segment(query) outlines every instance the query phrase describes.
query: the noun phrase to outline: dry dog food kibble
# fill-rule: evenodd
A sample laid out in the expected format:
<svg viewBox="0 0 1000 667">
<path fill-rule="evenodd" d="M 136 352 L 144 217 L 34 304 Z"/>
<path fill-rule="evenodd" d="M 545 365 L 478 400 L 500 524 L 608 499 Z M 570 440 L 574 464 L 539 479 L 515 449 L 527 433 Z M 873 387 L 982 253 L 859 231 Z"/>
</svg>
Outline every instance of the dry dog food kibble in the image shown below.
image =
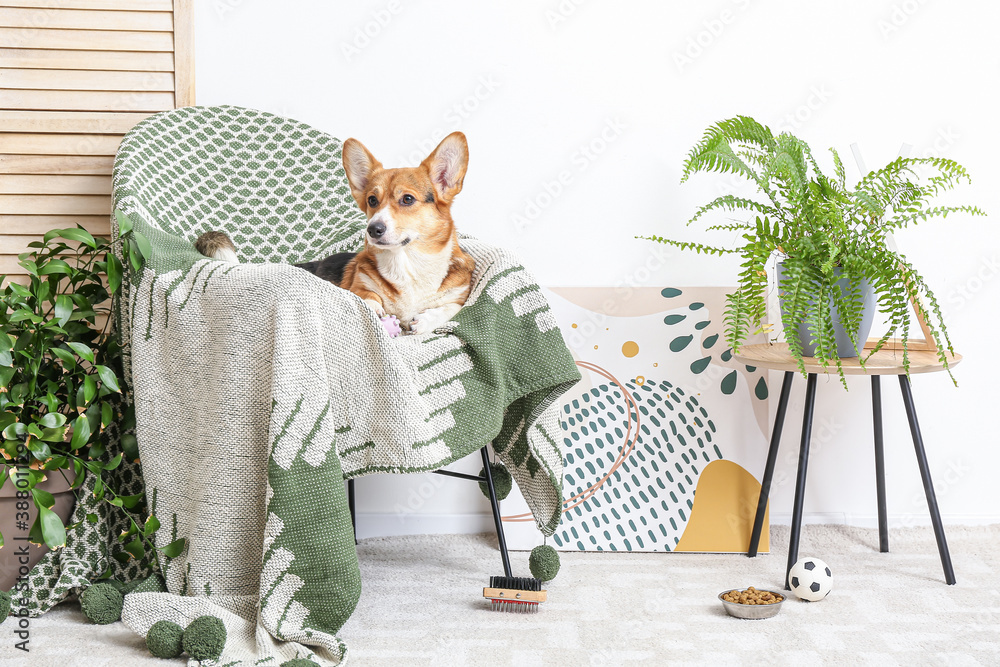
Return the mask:
<svg viewBox="0 0 1000 667">
<path fill-rule="evenodd" d="M 770 592 L 758 590 L 751 586 L 743 592 L 735 589 L 725 594 L 722 598 L 726 601 L 734 603 L 752 605 L 764 605 L 777 603 L 783 601 L 783 596 L 774 594 Z"/>
</svg>

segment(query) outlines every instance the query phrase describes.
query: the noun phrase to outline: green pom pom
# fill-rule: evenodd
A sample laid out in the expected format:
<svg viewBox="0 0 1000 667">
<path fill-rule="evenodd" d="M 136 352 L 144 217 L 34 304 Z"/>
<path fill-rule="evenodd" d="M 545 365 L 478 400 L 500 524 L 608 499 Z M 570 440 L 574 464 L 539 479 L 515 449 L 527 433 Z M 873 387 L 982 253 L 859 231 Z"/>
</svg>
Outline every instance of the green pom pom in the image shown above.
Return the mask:
<svg viewBox="0 0 1000 667">
<path fill-rule="evenodd" d="M 120 620 L 123 606 L 123 594 L 107 583 L 97 583 L 86 589 L 80 596 L 80 604 L 85 617 L 93 623 L 104 625 Z"/>
<path fill-rule="evenodd" d="M 12 603 L 11 602 L 11 597 L 10 592 L 0 591 L 0 623 L 2 623 L 8 616 L 10 612 Z"/>
<path fill-rule="evenodd" d="M 529 558 L 529 567 L 531 572 L 534 577 L 542 581 L 548 581 L 555 578 L 560 568 L 560 560 L 558 552 L 552 547 L 548 545 L 541 545 L 532 549 Z"/>
<path fill-rule="evenodd" d="M 510 474 L 502 463 L 490 463 L 490 470 L 492 475 L 495 492 L 498 500 L 503 500 L 507 498 L 512 488 L 512 478 Z M 484 496 L 489 497 L 489 490 L 486 482 L 480 482 L 479 486 Z M 479 475 L 485 477 L 485 469 L 481 469 Z"/>
<path fill-rule="evenodd" d="M 225 645 L 227 635 L 225 626 L 220 618 L 207 615 L 199 617 L 192 621 L 183 634 L 182 644 L 185 651 L 193 658 L 199 660 L 214 660 L 219 658 Z"/>
<path fill-rule="evenodd" d="M 318 663 L 308 659 L 300 658 L 296 658 L 291 660 L 281 663 L 280 667 L 319 667 Z"/>
<path fill-rule="evenodd" d="M 178 657 L 183 651 L 182 638 L 185 630 L 177 624 L 170 621 L 162 620 L 155 623 L 149 630 L 146 637 L 146 645 L 152 655 L 156 657 L 168 659 Z"/>
</svg>

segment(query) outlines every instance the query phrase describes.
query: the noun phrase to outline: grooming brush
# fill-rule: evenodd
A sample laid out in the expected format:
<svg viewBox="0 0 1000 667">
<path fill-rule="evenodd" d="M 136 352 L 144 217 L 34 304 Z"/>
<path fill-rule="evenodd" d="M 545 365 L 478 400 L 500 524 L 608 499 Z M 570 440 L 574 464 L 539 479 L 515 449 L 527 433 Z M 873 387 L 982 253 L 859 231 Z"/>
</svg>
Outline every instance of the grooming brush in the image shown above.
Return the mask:
<svg viewBox="0 0 1000 667">
<path fill-rule="evenodd" d="M 490 580 L 490 586 L 483 589 L 483 596 L 491 601 L 492 610 L 519 613 L 534 613 L 538 611 L 539 604 L 546 601 L 547 592 L 541 588 L 541 582 L 538 578 L 524 577 L 492 576 Z"/>
<path fill-rule="evenodd" d="M 485 447 L 480 450 L 483 462 L 483 479 L 477 481 L 485 481 L 490 497 L 493 516 L 497 531 L 497 538 L 505 576 L 490 576 L 490 586 L 483 589 L 483 597 L 491 601 L 492 610 L 520 613 L 537 612 L 540 603 L 546 601 L 546 591 L 541 589 L 541 580 L 533 577 L 513 577 L 499 510 L 491 466 Z"/>
</svg>

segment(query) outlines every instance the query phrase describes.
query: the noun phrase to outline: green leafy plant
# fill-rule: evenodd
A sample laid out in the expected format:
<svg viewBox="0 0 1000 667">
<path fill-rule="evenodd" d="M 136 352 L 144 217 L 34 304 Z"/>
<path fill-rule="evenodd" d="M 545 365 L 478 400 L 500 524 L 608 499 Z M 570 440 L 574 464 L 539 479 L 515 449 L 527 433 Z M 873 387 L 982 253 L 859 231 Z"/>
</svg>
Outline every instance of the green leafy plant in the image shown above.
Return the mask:
<svg viewBox="0 0 1000 667">
<path fill-rule="evenodd" d="M 29 541 L 55 549 L 65 545 L 67 527 L 53 510 L 54 496 L 36 486 L 49 475 L 61 474 L 79 495 L 87 471 L 95 477 L 94 496 L 125 512 L 131 527 L 121 535 L 127 557 L 141 557 L 159 524 L 154 515 L 142 520 L 142 495 L 122 495 L 113 488 L 109 476 L 123 461 L 139 459 L 132 407 L 122 398 L 123 382 L 119 342 L 109 329 L 109 317 L 127 268 L 138 270 L 149 253 L 149 241 L 133 230 L 128 218 L 119 213 L 120 242 L 129 267 L 123 267 L 107 238 L 95 237 L 82 227 L 50 230 L 41 240 L 28 244 L 32 250 L 19 256 L 19 264 L 30 278 L 26 285 L 11 281 L 0 291 L 0 431 L 2 435 L 3 474 L 0 484 L 12 483 L 21 491 L 29 493 L 38 513 L 29 530 Z M 182 539 L 160 551 L 175 557 L 184 545 Z"/>
<path fill-rule="evenodd" d="M 862 316 L 861 299 L 863 281 L 869 282 L 890 328 L 871 348 L 869 357 L 898 334 L 905 368 L 909 372 L 908 346 L 911 303 L 930 327 L 940 360 L 947 369 L 947 352 L 953 351 L 937 300 L 918 272 L 886 239 L 890 232 L 924 220 L 957 212 L 983 216 L 982 210 L 972 206 L 930 206 L 930 199 L 970 178 L 963 167 L 954 161 L 940 158 L 899 158 L 863 177 L 854 187 L 847 186 L 845 168 L 837 152 L 831 148 L 834 176 L 824 174 L 807 143 L 787 132 L 774 136 L 769 128 L 749 117 L 740 116 L 711 125 L 684 162 L 682 183 L 698 171 L 734 174 L 756 185 L 759 197 L 752 199 L 725 194 L 698 208 L 688 225 L 712 211 L 739 213 L 737 220 L 709 225 L 706 229 L 740 237 L 737 247 L 725 248 L 652 236 L 644 238 L 705 254 L 738 254 L 742 260 L 738 288 L 726 297 L 725 328 L 728 343 L 737 351 L 749 335 L 766 330 L 767 265 L 773 254 L 783 258 L 783 276 L 778 289 L 783 293 L 782 318 L 786 332 L 794 332 L 805 323 L 816 346 L 815 358 L 825 367 L 834 362 L 846 387 L 834 333 L 834 307 L 856 350 L 865 345 L 856 335 Z M 805 373 L 802 344 L 795 335 L 787 335 L 788 347 Z M 836 285 L 841 279 L 850 284 L 846 290 Z"/>
</svg>

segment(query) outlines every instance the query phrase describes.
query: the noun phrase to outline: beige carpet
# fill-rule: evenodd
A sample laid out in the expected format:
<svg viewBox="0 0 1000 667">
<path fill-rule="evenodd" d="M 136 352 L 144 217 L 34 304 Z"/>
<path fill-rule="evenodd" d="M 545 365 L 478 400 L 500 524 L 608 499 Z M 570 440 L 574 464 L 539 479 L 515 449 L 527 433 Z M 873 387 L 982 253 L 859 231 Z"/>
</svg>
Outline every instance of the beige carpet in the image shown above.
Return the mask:
<svg viewBox="0 0 1000 667">
<path fill-rule="evenodd" d="M 716 597 L 722 590 L 738 586 L 780 587 L 788 528 L 772 528 L 773 554 L 751 559 L 741 555 L 668 554 L 562 554 L 562 572 L 547 586 L 550 598 L 537 615 L 518 615 L 489 611 L 479 594 L 489 575 L 502 573 L 492 536 L 425 536 L 367 539 L 359 545 L 364 589 L 359 608 L 340 634 L 350 647 L 352 665 L 740 665 L 777 664 L 836 665 L 1000 665 L 1000 525 L 981 528 L 950 527 L 947 531 L 959 584 L 946 586 L 930 528 L 896 529 L 890 535 L 891 554 L 877 553 L 877 531 L 836 526 L 805 526 L 800 553 L 825 559 L 835 574 L 834 592 L 821 603 L 788 602 L 774 620 L 744 621 L 727 617 Z M 31 622 L 31 655 L 14 650 L 11 619 L 1 626 L 0 666 L 108 667 L 184 664 L 154 659 L 145 650 L 143 640 L 118 623 L 104 627 L 87 624 L 75 604 L 67 604 Z M 515 574 L 527 574 L 527 553 L 515 553 Z"/>
</svg>

